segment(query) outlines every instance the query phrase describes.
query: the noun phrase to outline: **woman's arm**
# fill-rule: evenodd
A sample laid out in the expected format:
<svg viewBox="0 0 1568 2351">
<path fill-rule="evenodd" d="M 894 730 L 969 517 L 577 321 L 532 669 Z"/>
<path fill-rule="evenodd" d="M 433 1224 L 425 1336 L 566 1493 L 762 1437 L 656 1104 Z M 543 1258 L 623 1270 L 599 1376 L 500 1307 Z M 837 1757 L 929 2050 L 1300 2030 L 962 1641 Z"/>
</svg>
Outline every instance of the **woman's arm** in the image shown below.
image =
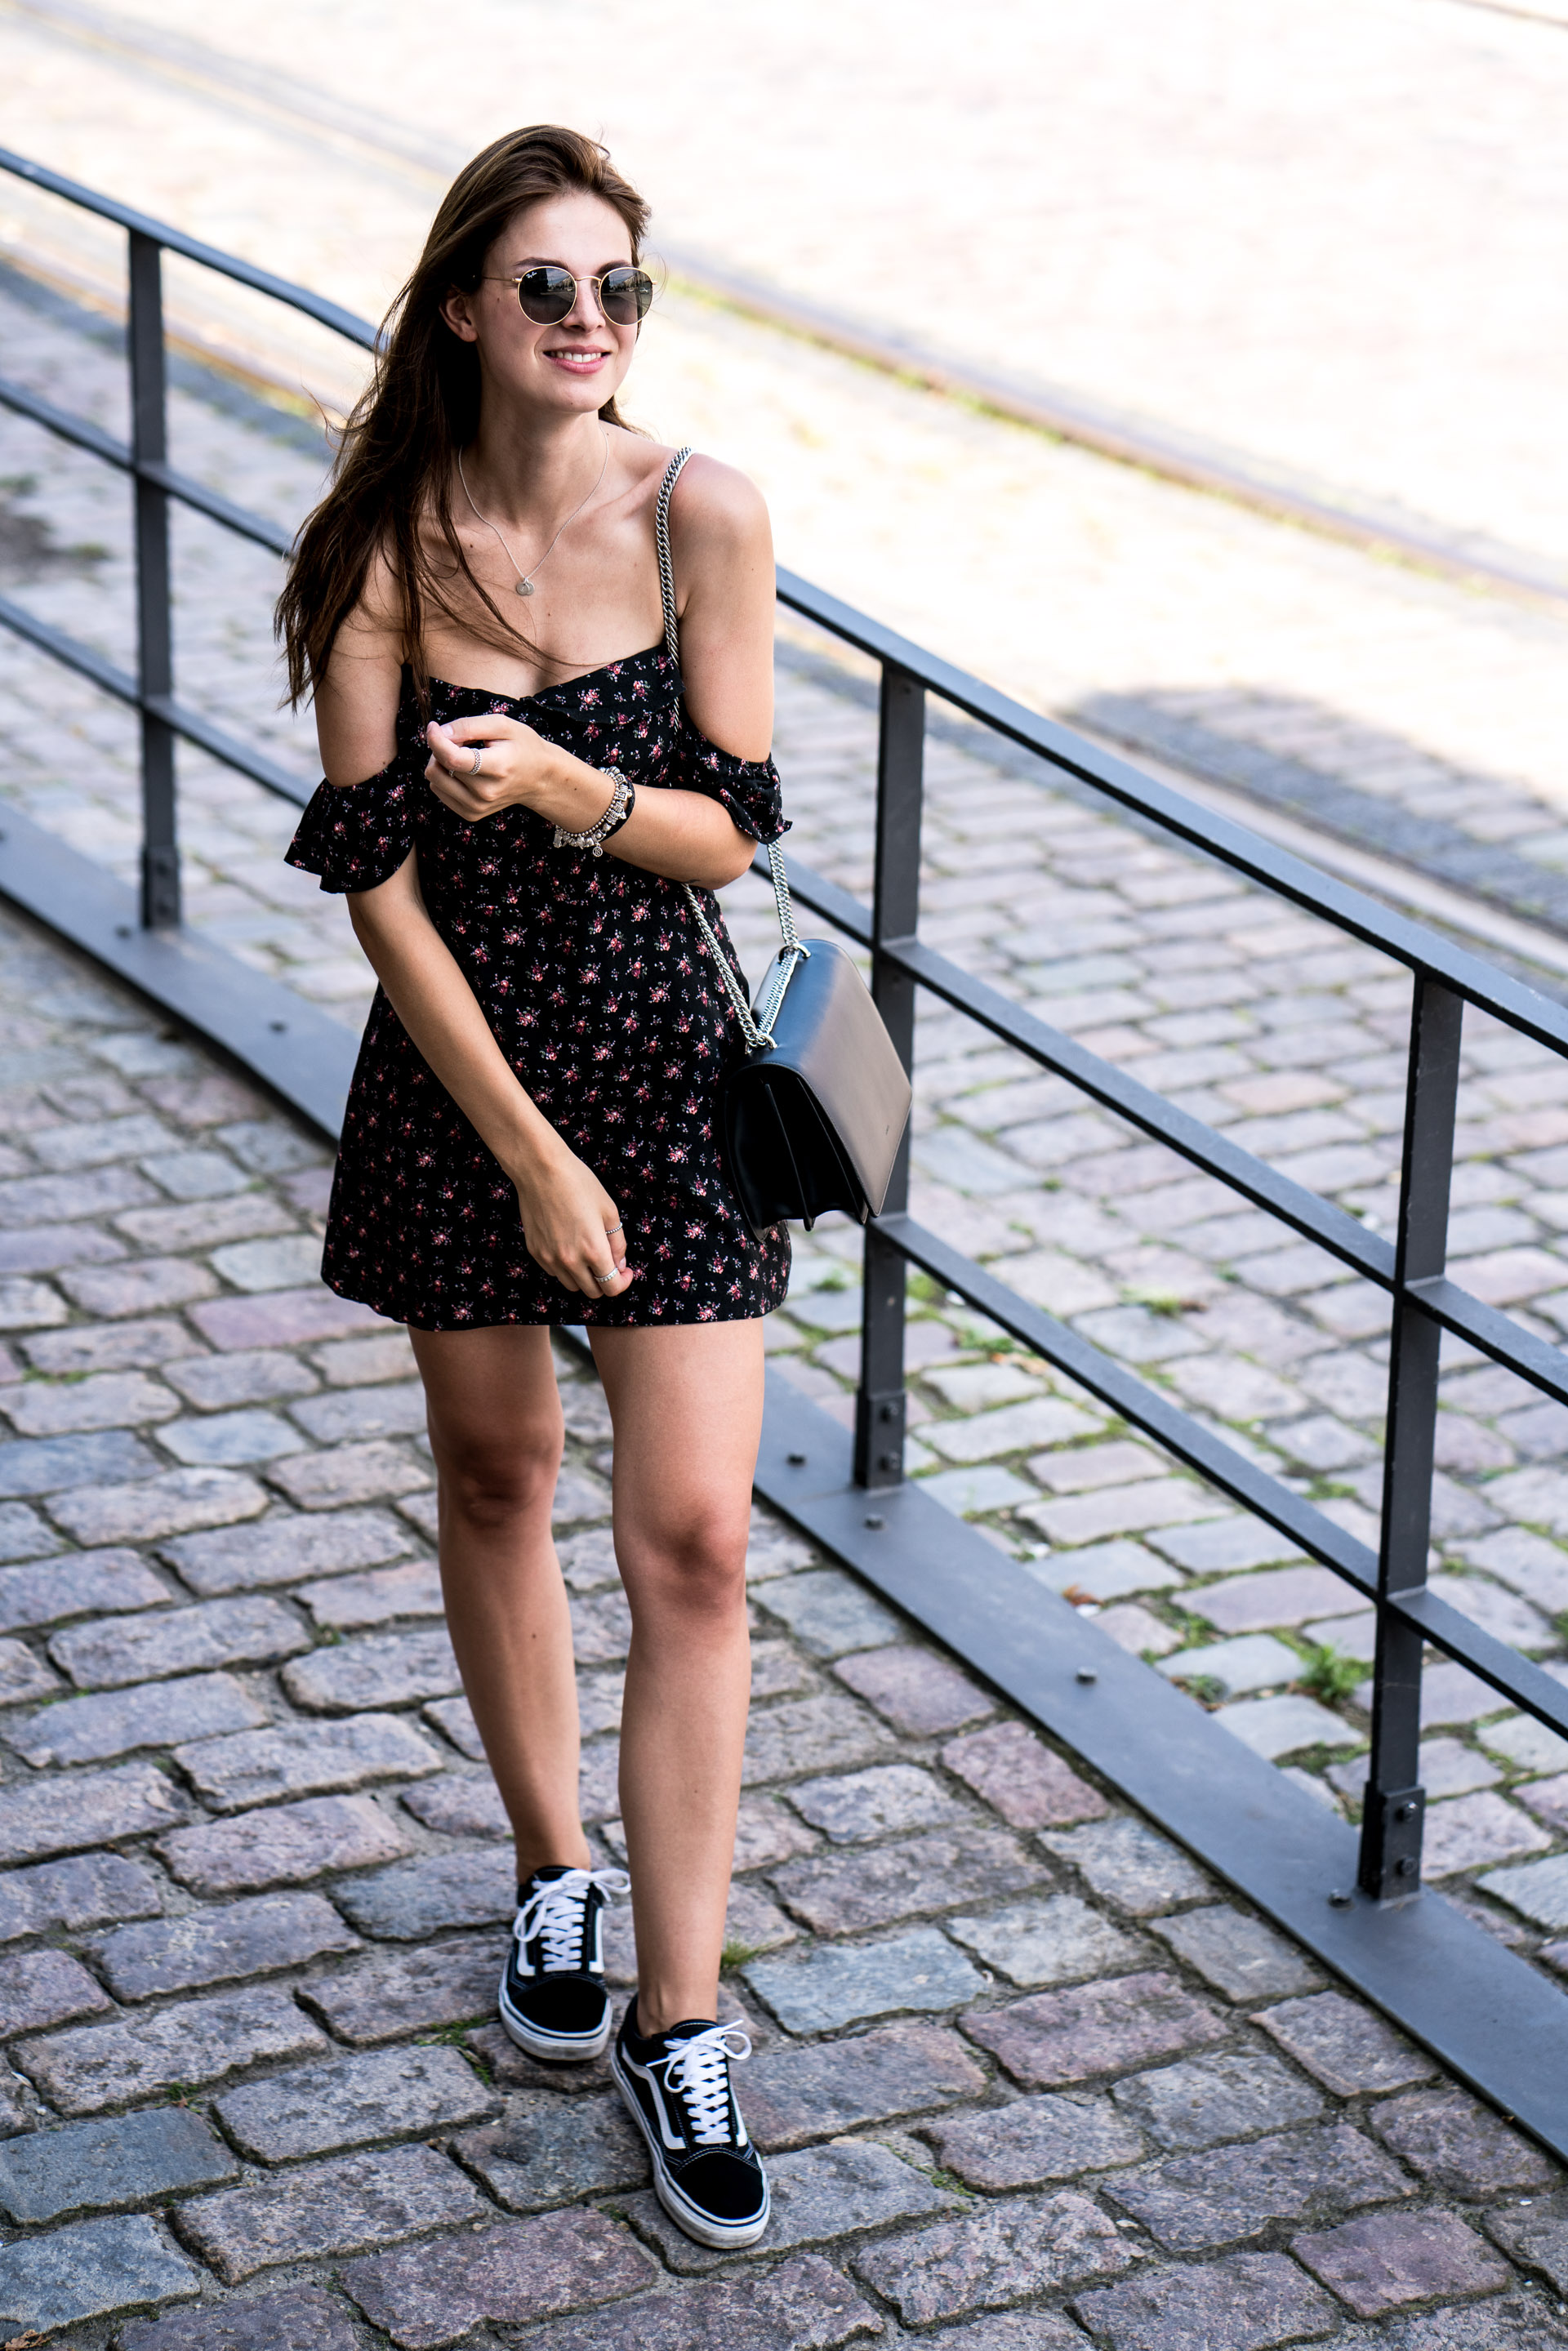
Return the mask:
<svg viewBox="0 0 1568 2351">
<path fill-rule="evenodd" d="M 506 1061 L 463 971 L 431 922 L 419 889 L 416 857 L 411 853 L 395 874 L 373 888 L 347 897 L 354 930 L 401 1022 L 445 1090 L 464 1111 L 517 1188 L 526 1242 L 536 1262 L 567 1287 L 592 1298 L 619 1296 L 631 1280 L 617 1208 L 602 1186 L 537 1108 Z M 401 671 L 396 630 L 383 580 L 372 578 L 363 603 L 342 629 L 316 695 L 319 737 L 328 780 L 351 788 L 350 780 L 375 773 L 393 757 Z M 616 1279 L 601 1284 L 592 1277 L 614 1265 Z"/>
<path fill-rule="evenodd" d="M 747 477 L 709 459 L 694 458 L 682 472 L 671 506 L 672 550 L 678 581 L 690 583 L 680 618 L 684 699 L 692 723 L 719 748 L 746 760 L 766 759 L 772 739 L 774 567 L 767 506 Z M 488 714 L 428 728 L 432 757 L 426 774 L 433 789 L 457 814 L 472 823 L 518 802 L 568 831 L 585 831 L 602 814 L 609 799 L 602 773 L 545 741 L 520 722 Z M 639 793 L 633 813 L 605 845 L 605 854 L 667 878 L 718 888 L 747 870 L 756 845 L 716 800 L 696 791 L 662 789 Z M 473 747 L 485 745 L 480 776 L 470 775 Z"/>
</svg>

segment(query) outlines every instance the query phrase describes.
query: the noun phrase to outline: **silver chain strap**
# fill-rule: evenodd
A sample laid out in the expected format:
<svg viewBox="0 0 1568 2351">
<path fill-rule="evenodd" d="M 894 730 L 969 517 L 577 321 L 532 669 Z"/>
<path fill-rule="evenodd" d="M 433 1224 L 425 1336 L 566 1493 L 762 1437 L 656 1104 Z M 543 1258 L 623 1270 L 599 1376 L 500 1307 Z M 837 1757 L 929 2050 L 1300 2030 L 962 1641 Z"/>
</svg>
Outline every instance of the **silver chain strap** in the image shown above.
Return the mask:
<svg viewBox="0 0 1568 2351">
<path fill-rule="evenodd" d="M 801 961 L 810 959 L 810 951 L 798 937 L 783 857 L 777 841 L 766 847 L 778 916 L 784 946 L 760 1019 L 756 1019 L 695 891 L 689 883 L 682 884 L 685 898 L 715 963 L 750 1051 L 772 1046 L 772 1029 L 790 979 Z M 669 542 L 668 517 L 674 486 L 693 451 L 689 445 L 679 450 L 664 475 L 656 506 L 655 529 L 666 651 L 679 668 L 679 639 L 674 580 Z"/>
</svg>

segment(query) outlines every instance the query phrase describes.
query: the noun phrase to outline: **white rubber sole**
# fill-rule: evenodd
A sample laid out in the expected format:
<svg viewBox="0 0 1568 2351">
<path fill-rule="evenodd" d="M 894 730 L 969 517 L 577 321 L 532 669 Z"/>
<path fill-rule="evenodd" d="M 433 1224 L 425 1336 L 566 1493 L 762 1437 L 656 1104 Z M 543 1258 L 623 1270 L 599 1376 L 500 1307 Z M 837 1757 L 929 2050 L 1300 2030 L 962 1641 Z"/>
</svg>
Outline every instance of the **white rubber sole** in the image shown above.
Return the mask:
<svg viewBox="0 0 1568 2351">
<path fill-rule="evenodd" d="M 657 2199 L 684 2233 L 706 2247 L 718 2251 L 742 2248 L 757 2242 L 765 2233 L 770 2219 L 770 2195 L 764 2174 L 762 2212 L 748 2221 L 728 2223 L 717 2220 L 691 2203 L 669 2175 L 663 2147 L 652 2133 L 638 2097 L 621 2069 L 618 2052 L 612 2055 L 611 2070 L 623 2103 L 648 2149 Z"/>
<path fill-rule="evenodd" d="M 612 2011 L 607 1996 L 603 2025 L 592 2035 L 565 2035 L 544 2032 L 522 2017 L 508 2001 L 504 1974 L 498 1998 L 499 2019 L 508 2037 L 524 2053 L 538 2060 L 559 2064 L 589 2063 L 603 2055 L 610 2043 L 613 2028 Z"/>
</svg>

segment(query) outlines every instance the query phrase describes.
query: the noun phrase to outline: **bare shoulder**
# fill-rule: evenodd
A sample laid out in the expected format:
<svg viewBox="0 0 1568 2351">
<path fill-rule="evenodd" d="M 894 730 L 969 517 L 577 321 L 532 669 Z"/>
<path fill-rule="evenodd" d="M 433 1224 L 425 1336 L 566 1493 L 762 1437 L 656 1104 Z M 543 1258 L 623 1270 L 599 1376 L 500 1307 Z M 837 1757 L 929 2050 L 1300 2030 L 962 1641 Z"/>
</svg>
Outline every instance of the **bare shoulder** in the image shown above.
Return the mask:
<svg viewBox="0 0 1568 2351">
<path fill-rule="evenodd" d="M 697 557 L 744 557 L 771 555 L 771 536 L 767 505 L 756 485 L 743 473 L 711 457 L 695 454 L 683 470 L 670 506 L 672 534 L 677 546 Z"/>
<path fill-rule="evenodd" d="M 383 542 L 371 558 L 358 600 L 345 619 L 339 634 L 339 643 L 361 655 L 372 654 L 402 641 L 402 606 L 398 577 L 389 549 Z"/>
</svg>

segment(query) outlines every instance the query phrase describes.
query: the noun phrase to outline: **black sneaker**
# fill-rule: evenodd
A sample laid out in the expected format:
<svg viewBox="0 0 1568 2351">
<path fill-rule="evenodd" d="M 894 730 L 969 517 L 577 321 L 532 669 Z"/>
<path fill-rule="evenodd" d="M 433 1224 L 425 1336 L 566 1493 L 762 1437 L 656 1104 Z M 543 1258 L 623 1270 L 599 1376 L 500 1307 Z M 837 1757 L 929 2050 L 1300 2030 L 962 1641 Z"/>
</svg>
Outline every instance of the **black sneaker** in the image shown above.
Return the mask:
<svg viewBox="0 0 1568 2351">
<path fill-rule="evenodd" d="M 658 2199 L 685 2233 L 705 2246 L 722 2249 L 747 2246 L 761 2238 L 769 2219 L 769 2194 L 764 2169 L 747 2134 L 729 2082 L 729 2063 L 751 2055 L 750 2040 L 742 2028 L 698 2020 L 681 2022 L 667 2032 L 644 2038 L 636 2030 L 634 1999 L 618 2034 L 611 2065 L 624 2102 L 648 2145 Z"/>
<path fill-rule="evenodd" d="M 536 1871 L 526 1887 L 520 1886 L 512 1941 L 499 1991 L 499 2017 L 511 2040 L 533 2058 L 558 2063 L 585 2062 L 601 2056 L 611 2039 L 612 2011 L 603 1975 L 601 1921 L 611 1896 L 627 1893 L 631 1882 L 625 1873 L 550 1865 Z"/>
</svg>

